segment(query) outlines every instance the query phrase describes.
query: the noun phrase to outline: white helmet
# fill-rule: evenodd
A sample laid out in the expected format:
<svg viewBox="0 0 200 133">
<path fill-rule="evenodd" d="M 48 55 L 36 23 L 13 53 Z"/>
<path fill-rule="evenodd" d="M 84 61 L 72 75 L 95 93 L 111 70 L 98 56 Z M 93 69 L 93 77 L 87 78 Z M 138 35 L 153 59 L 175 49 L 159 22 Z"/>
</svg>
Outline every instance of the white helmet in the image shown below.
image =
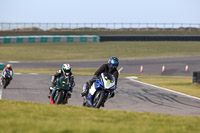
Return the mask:
<svg viewBox="0 0 200 133">
<path fill-rule="evenodd" d="M 62 69 L 63 73 L 67 76 L 71 73 L 71 68 L 70 64 L 63 64 Z"/>
</svg>

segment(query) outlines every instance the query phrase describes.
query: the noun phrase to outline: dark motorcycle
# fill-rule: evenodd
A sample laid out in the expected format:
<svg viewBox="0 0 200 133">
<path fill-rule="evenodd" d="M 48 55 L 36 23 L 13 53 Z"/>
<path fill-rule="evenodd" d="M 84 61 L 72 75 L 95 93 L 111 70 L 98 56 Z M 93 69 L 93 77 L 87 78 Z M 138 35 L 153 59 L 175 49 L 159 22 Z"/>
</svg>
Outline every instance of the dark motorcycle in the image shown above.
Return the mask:
<svg viewBox="0 0 200 133">
<path fill-rule="evenodd" d="M 67 78 L 63 76 L 61 76 L 61 77 L 57 79 L 57 81 L 56 85 L 52 91 L 52 93 L 50 97 L 50 103 L 53 104 L 67 104 L 68 102 L 69 97 L 70 97 L 68 92 L 70 91 L 70 87 L 69 78 Z"/>
<path fill-rule="evenodd" d="M 11 83 L 9 82 L 13 79 L 12 78 L 11 74 L 9 70 L 7 70 L 7 72 L 6 70 L 2 76 L 2 84 L 4 89 L 6 89 L 6 87 Z"/>
<path fill-rule="evenodd" d="M 83 105 L 84 106 L 97 108 L 104 107 L 104 103 L 110 98 L 113 93 L 115 89 L 115 79 L 111 74 L 107 73 L 101 73 L 101 75 L 98 80 L 97 80 L 94 82 L 89 90 L 89 92 L 87 96 L 85 96 L 83 100 L 84 100 Z M 83 88 L 84 91 L 86 86 L 86 85 L 84 85 Z"/>
</svg>

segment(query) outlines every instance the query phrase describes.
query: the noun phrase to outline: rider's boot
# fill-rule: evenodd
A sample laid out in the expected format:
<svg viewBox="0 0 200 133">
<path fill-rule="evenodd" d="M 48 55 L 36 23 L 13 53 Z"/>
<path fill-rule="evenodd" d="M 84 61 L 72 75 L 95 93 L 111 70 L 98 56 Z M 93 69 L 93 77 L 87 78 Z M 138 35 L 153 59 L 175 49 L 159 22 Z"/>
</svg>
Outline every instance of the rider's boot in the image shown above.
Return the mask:
<svg viewBox="0 0 200 133">
<path fill-rule="evenodd" d="M 52 91 L 54 88 L 55 87 L 51 86 L 49 88 L 49 93 L 48 97 L 49 99 L 52 93 Z"/>
<path fill-rule="evenodd" d="M 89 91 L 90 86 L 91 87 L 89 83 L 87 82 L 86 81 L 86 85 L 82 93 L 81 94 L 82 97 L 87 96 Z"/>
<path fill-rule="evenodd" d="M 69 103 L 68 102 L 68 99 L 71 98 L 71 93 L 68 92 L 66 95 L 66 99 L 65 104 Z"/>
</svg>

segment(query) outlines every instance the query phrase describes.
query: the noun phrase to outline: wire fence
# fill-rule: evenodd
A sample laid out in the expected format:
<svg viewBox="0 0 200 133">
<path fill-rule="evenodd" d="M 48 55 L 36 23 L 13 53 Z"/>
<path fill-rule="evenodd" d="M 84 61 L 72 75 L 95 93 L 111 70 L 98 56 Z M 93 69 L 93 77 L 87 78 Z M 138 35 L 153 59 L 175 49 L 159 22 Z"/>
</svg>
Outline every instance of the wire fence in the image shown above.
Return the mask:
<svg viewBox="0 0 200 133">
<path fill-rule="evenodd" d="M 29 31 L 200 31 L 200 24 L 190 23 L 0 23 L 0 31 L 20 31 L 24 32 Z"/>
</svg>

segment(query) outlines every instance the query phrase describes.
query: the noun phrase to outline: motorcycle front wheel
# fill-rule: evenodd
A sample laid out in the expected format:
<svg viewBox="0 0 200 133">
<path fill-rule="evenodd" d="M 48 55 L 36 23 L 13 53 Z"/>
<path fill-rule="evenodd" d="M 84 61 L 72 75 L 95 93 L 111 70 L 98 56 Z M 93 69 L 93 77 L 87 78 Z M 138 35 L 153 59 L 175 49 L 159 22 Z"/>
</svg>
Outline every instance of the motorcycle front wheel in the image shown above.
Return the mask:
<svg viewBox="0 0 200 133">
<path fill-rule="evenodd" d="M 101 91 L 97 91 L 93 100 L 93 104 L 94 108 L 100 108 L 103 103 L 105 98 L 105 94 L 100 92 Z"/>
<path fill-rule="evenodd" d="M 6 82 L 9 82 L 5 79 L 2 80 L 4 80 L 3 83 L 3 88 L 6 89 L 8 83 Z"/>
<path fill-rule="evenodd" d="M 56 94 L 55 99 L 55 104 L 61 104 L 62 102 L 63 97 L 63 93 L 61 92 L 55 92 L 59 94 Z"/>
</svg>

